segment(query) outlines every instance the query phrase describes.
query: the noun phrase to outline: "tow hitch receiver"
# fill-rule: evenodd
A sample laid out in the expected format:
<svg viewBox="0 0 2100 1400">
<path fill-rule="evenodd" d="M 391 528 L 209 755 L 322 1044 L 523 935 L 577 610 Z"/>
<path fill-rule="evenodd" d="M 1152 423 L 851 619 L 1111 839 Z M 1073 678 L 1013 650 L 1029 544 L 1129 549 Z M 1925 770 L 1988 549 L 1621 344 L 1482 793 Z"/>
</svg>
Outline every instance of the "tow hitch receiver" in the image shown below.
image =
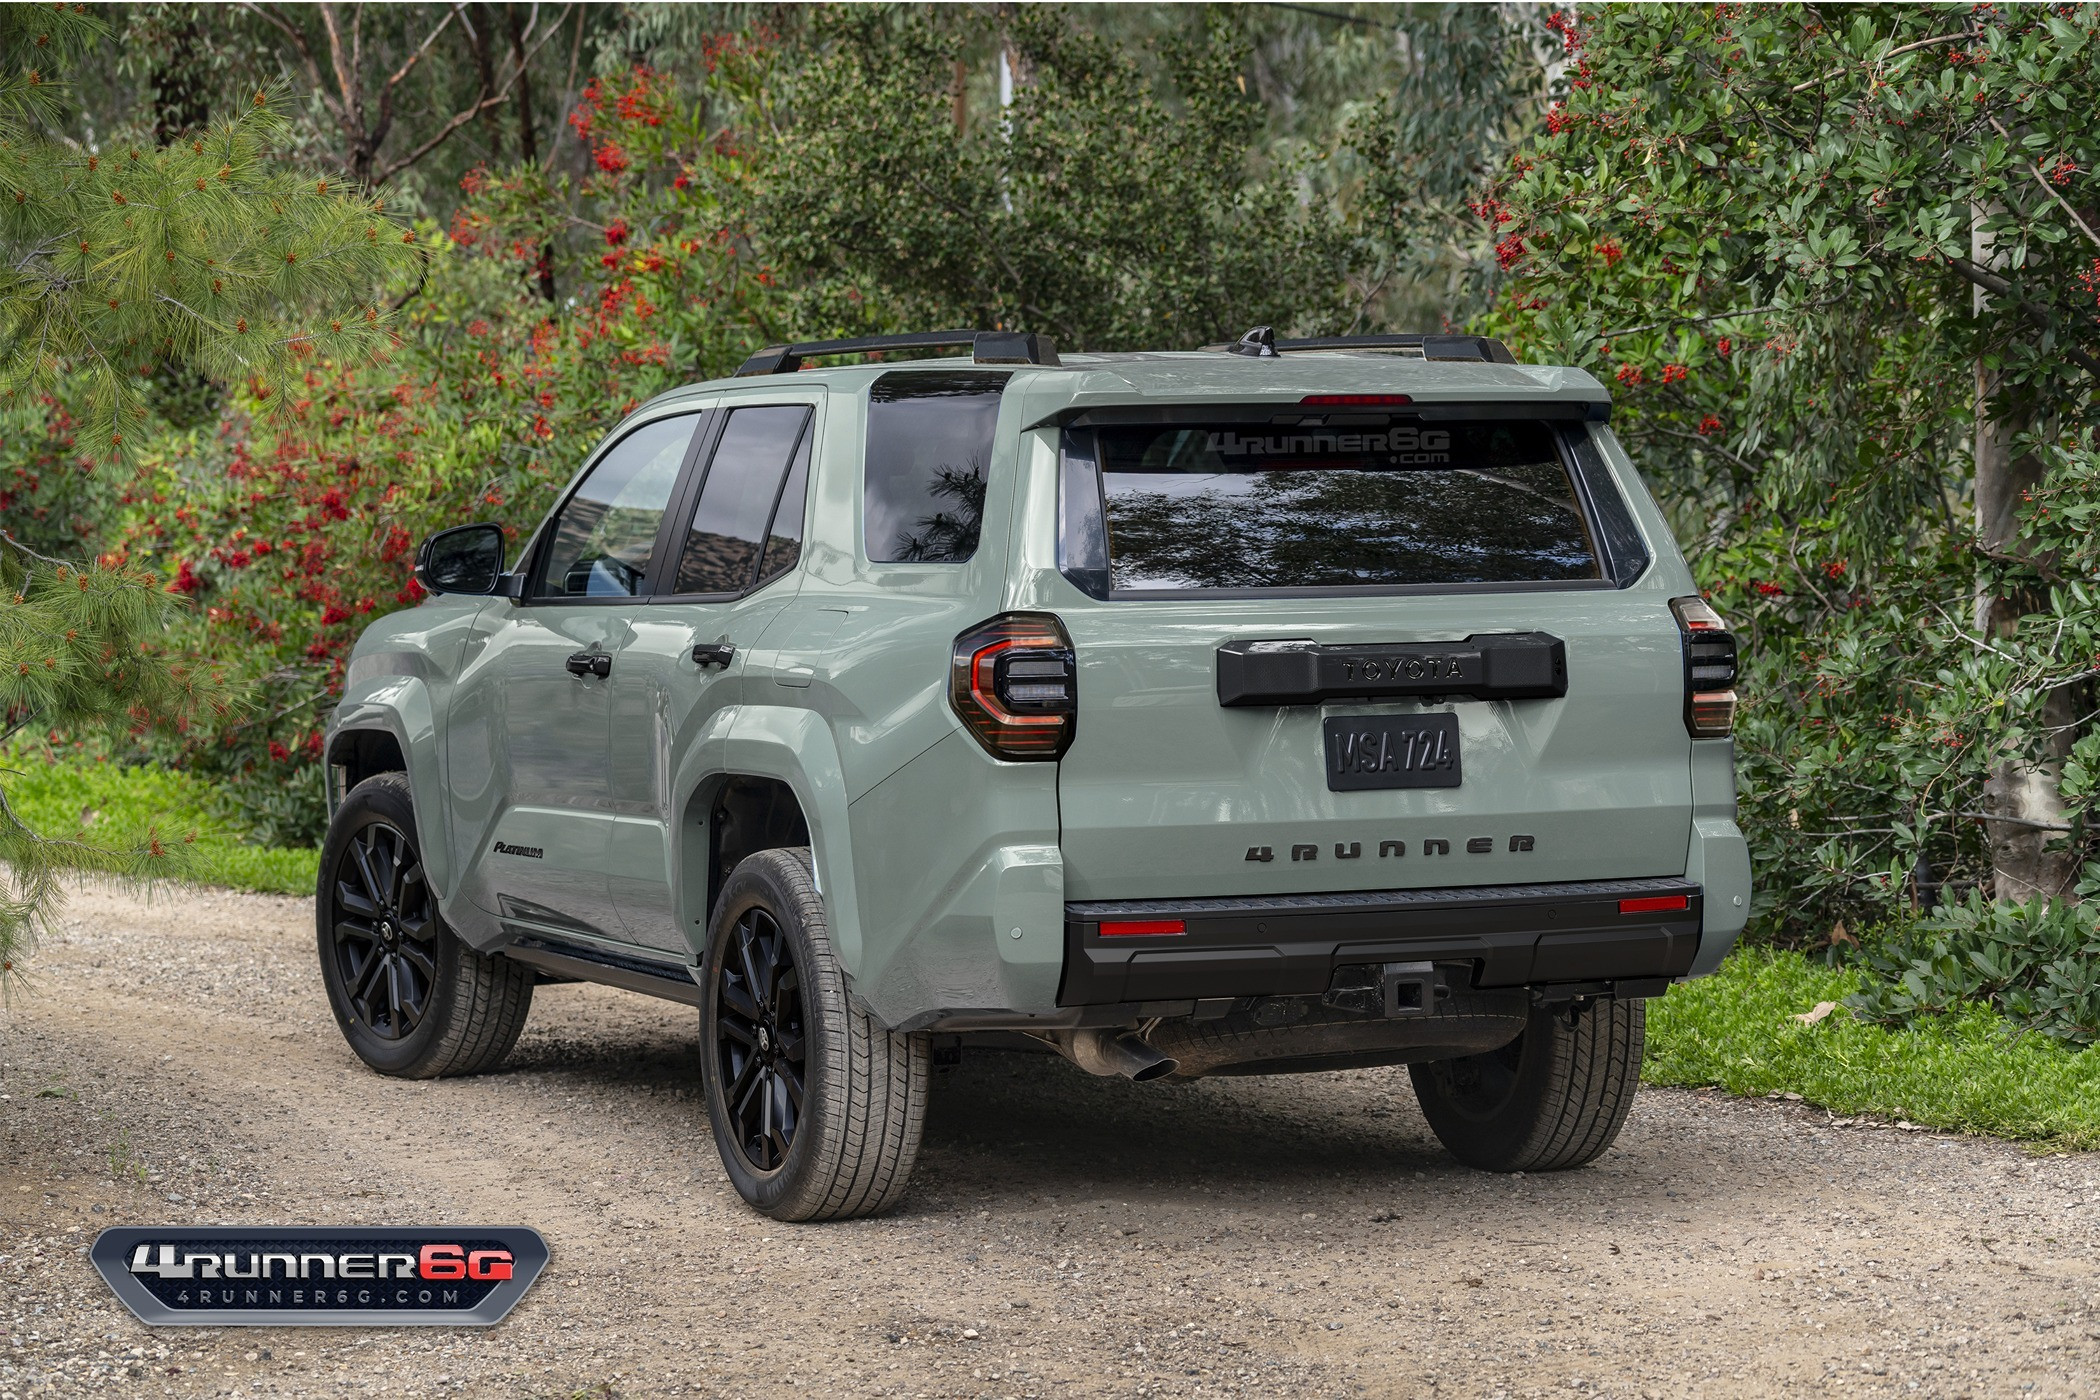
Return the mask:
<svg viewBox="0 0 2100 1400">
<path fill-rule="evenodd" d="M 1439 996 L 1448 995 L 1433 964 L 1425 961 L 1346 965 L 1336 969 L 1329 989 L 1321 998 L 1322 1003 L 1335 1009 L 1368 1016 L 1402 1017 L 1434 1014 Z"/>
</svg>

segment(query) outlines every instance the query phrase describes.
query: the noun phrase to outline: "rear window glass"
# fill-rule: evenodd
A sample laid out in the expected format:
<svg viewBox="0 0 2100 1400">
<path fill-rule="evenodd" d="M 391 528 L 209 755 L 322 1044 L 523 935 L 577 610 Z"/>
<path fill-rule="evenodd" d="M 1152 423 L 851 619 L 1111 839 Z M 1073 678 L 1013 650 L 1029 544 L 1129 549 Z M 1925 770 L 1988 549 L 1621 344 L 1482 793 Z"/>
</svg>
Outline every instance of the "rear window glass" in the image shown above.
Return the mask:
<svg viewBox="0 0 2100 1400">
<path fill-rule="evenodd" d="M 972 557 L 978 544 L 996 419 L 1008 373 L 958 370 L 900 372 L 884 375 L 871 387 L 865 462 L 865 543 L 871 562 L 963 563 Z"/>
<path fill-rule="evenodd" d="M 1509 420 L 1306 427 L 1251 423 L 1108 426 L 1066 433 L 1063 526 L 1066 571 L 1091 591 L 1361 587 L 1559 582 L 1601 579 L 1599 556 L 1572 476 L 1549 424 Z"/>
</svg>

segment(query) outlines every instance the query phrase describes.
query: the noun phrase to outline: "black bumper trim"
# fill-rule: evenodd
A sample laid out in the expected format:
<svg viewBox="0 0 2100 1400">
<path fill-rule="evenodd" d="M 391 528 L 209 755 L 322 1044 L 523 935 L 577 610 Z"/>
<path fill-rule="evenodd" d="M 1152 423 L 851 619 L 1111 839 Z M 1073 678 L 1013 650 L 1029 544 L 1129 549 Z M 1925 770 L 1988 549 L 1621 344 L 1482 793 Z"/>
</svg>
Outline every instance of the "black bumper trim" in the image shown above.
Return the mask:
<svg viewBox="0 0 2100 1400">
<path fill-rule="evenodd" d="M 1703 903 L 1701 887 L 1678 877 L 1570 883 L 1238 897 L 1066 903 L 1066 966 L 1058 1004 L 1066 1006 L 1188 998 L 1321 994 L 1338 966 L 1395 961 L 1470 964 L 1475 988 L 1670 978 L 1688 973 L 1697 948 Z M 1183 920 L 1186 934 L 1102 938 L 1102 920 Z M 1621 914 L 1621 899 L 1684 895 L 1688 906 L 1680 911 Z"/>
</svg>

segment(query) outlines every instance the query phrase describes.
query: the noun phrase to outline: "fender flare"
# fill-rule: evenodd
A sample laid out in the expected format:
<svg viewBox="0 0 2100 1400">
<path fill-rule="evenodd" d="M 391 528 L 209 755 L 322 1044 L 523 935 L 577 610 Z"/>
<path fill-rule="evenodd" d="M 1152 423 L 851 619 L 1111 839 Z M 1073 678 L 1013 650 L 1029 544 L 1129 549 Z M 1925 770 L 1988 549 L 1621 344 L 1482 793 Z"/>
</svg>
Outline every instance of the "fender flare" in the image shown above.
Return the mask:
<svg viewBox="0 0 2100 1400">
<path fill-rule="evenodd" d="M 325 750 L 328 762 L 335 762 L 340 738 L 355 732 L 384 732 L 393 738 L 405 762 L 426 877 L 439 902 L 440 913 L 451 923 L 458 866 L 453 857 L 448 823 L 441 802 L 425 802 L 424 794 L 442 794 L 444 783 L 430 696 L 426 683 L 418 676 L 397 674 L 375 677 L 347 692 L 330 723 Z"/>
<path fill-rule="evenodd" d="M 793 793 L 809 831 L 815 879 L 826 909 L 834 951 L 850 982 L 859 972 L 864 949 L 848 822 L 848 799 L 842 761 L 828 721 L 812 710 L 787 706 L 739 705 L 720 710 L 698 743 L 690 745 L 673 784 L 674 812 L 682 814 L 711 787 L 730 777 L 770 778 L 784 783 Z M 680 908 L 690 911 L 705 900 L 708 870 L 691 868 L 685 842 L 672 842 L 673 880 Z"/>
</svg>

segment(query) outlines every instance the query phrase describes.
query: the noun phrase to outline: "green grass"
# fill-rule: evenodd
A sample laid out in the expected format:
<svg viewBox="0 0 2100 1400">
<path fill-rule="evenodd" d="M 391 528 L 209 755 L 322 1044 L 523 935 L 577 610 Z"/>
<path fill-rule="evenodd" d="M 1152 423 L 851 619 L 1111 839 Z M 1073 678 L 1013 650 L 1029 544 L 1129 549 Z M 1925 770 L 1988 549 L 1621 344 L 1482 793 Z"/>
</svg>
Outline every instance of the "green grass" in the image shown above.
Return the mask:
<svg viewBox="0 0 2100 1400">
<path fill-rule="evenodd" d="M 1869 1114 L 1937 1128 L 2037 1142 L 2052 1149 L 2100 1149 L 2100 1049 L 2080 1051 L 2036 1032 L 2024 1032 L 1986 1006 L 1896 1029 L 1855 1021 L 1842 1005 L 1818 1023 L 1806 1025 L 1792 1018 L 1824 1001 L 1840 1002 L 1859 987 L 1859 974 L 1789 953 L 1747 948 L 1732 955 L 1715 976 L 1675 987 L 1649 1010 L 1645 1081 L 1657 1085 L 1715 1086 L 1744 1096 L 1791 1092 L 1842 1115 Z"/>
<path fill-rule="evenodd" d="M 90 761 L 50 763 L 36 755 L 0 754 L 7 799 L 22 820 L 41 835 L 52 838 L 138 832 L 154 827 L 175 841 L 197 832 L 192 851 L 194 878 L 202 883 L 260 892 L 311 895 L 315 885 L 319 852 L 314 848 L 286 849 L 260 847 L 240 840 L 209 814 L 209 786 L 184 772 L 155 768 L 126 768 Z"/>
</svg>

